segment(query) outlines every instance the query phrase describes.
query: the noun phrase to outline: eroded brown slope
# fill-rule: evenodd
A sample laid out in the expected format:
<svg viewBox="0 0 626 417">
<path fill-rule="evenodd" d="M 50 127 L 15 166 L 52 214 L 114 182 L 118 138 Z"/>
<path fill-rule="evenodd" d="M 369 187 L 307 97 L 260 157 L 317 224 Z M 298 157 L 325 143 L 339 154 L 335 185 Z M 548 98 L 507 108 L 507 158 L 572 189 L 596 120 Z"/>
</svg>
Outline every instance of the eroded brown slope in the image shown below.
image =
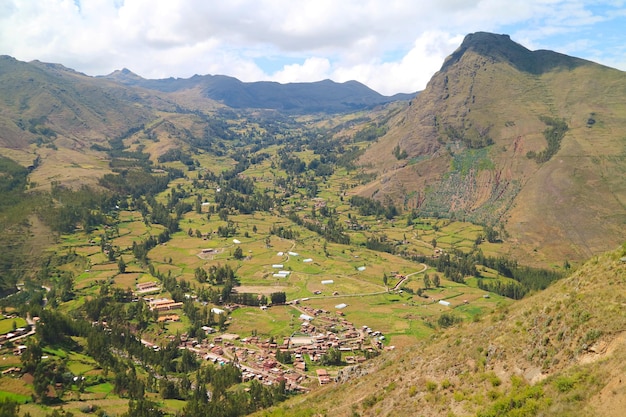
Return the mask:
<svg viewBox="0 0 626 417">
<path fill-rule="evenodd" d="M 361 194 L 379 197 L 389 195 L 408 209 L 417 208 L 428 214 L 453 214 L 484 223 L 504 222 L 513 252 L 519 256 L 533 256 L 533 262 L 545 264 L 566 259 L 582 259 L 619 244 L 626 222 L 626 107 L 626 77 L 624 73 L 589 62 L 546 51 L 529 51 L 502 35 L 470 34 L 458 51 L 450 56 L 422 93 L 415 98 L 405 113 L 393 120 L 388 134 L 372 145 L 361 161 L 364 167 L 378 174 L 377 180 L 359 190 Z M 540 163 L 527 156 L 528 152 L 538 153 L 547 148 L 545 118 L 565 121 L 569 128 L 561 141 L 560 150 L 546 162 Z M 408 155 L 399 161 L 392 151 L 397 147 Z"/>
</svg>

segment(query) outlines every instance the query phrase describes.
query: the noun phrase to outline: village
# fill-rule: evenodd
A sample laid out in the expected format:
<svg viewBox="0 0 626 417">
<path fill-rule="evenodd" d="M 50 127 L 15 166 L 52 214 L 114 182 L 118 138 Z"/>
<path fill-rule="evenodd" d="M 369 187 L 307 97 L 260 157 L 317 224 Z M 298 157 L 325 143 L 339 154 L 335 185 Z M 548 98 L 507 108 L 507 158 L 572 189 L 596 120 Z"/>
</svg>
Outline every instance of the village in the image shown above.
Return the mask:
<svg viewBox="0 0 626 417">
<path fill-rule="evenodd" d="M 286 306 L 261 306 L 260 309 L 275 308 L 295 308 L 299 313 L 300 329 L 290 335 L 285 335 L 281 342 L 272 338 L 262 338 L 254 334 L 246 336 L 228 333 L 220 333 L 214 328 L 207 326 L 201 327 L 207 336 L 201 340 L 191 338 L 185 333 L 180 335 L 180 349 L 187 349 L 201 359 L 221 365 L 230 364 L 241 369 L 243 382 L 255 379 L 269 385 L 284 381 L 288 390 L 295 391 L 308 391 L 313 383 L 324 385 L 334 381 L 331 375 L 337 372 L 323 369 L 324 364 L 329 364 L 324 358 L 334 349 L 335 359 L 331 365 L 335 368 L 342 365 L 352 365 L 364 362 L 369 358 L 377 355 L 383 348 L 384 335 L 365 326 L 358 328 L 344 318 L 341 309 L 345 308 L 346 304 L 338 304 L 334 312 L 313 308 L 302 304 L 307 300 L 297 300 Z M 164 298 L 155 298 L 147 296 L 143 297 L 150 309 L 159 313 L 157 321 L 163 323 L 180 321 L 180 317 L 175 311 L 182 308 L 183 303 Z M 156 283 L 137 284 L 136 295 L 160 290 Z M 217 315 L 225 315 L 241 306 L 233 304 L 219 308 L 212 308 L 212 312 Z M 144 345 L 156 350 L 160 349 L 159 343 L 142 339 Z M 175 340 L 175 336 L 170 335 L 168 340 Z"/>
</svg>

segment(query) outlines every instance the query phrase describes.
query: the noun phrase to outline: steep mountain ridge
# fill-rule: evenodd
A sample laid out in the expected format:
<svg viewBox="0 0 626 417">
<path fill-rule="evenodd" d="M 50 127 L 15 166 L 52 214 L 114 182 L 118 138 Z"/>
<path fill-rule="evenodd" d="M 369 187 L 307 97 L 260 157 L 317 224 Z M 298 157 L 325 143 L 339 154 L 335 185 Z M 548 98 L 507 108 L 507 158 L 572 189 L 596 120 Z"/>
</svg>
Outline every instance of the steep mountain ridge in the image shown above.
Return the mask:
<svg viewBox="0 0 626 417">
<path fill-rule="evenodd" d="M 626 219 L 626 182 L 623 175 L 626 164 L 626 146 L 624 142 L 626 115 L 621 102 L 626 94 L 626 76 L 623 72 L 586 61 L 547 51 L 531 52 L 510 40 L 508 36 L 479 33 L 467 36 L 460 48 L 448 58 L 422 93 L 413 100 L 407 110 L 391 122 L 389 132 L 370 148 L 361 161 L 365 168 L 378 176 L 377 180 L 359 190 L 361 194 L 401 201 L 407 209 L 418 209 L 425 213 L 453 216 L 487 224 L 503 224 L 514 245 L 512 249 L 519 257 L 532 253 L 541 246 L 550 257 L 533 259 L 540 264 L 566 259 L 582 259 L 619 244 Z M 545 135 L 551 131 L 557 136 L 551 146 Z M 566 124 L 564 132 L 554 132 L 554 124 Z"/>
</svg>

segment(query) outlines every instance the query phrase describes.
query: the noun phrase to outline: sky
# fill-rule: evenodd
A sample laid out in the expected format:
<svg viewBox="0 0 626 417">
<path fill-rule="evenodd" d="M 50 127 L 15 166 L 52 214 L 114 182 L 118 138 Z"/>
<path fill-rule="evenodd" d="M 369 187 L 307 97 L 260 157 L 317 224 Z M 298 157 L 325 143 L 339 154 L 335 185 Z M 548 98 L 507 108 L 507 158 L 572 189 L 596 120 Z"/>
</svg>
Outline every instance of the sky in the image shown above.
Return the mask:
<svg viewBox="0 0 626 417">
<path fill-rule="evenodd" d="M 58 63 L 89 75 L 106 75 L 118 69 L 126 68 L 145 78 L 189 77 L 194 75 L 219 74 L 232 76 L 244 81 L 308 82 L 329 79 L 339 82 L 356 80 L 385 95 L 421 91 L 435 72 L 439 70 L 445 58 L 457 48 L 468 33 L 484 31 L 511 35 L 511 39 L 532 50 L 549 49 L 626 71 L 626 0 L 599 1 L 562 0 L 111 0 L 0 0 L 0 55 L 9 55 L 23 61 L 37 60 Z"/>
</svg>

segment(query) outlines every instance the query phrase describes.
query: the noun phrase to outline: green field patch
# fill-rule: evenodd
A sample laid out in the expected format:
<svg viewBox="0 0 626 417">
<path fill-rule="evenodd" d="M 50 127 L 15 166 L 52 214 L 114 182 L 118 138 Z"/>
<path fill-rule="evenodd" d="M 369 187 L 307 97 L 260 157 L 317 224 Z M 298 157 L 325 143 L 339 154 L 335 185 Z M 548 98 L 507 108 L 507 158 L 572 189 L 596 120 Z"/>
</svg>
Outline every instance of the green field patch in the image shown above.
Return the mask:
<svg viewBox="0 0 626 417">
<path fill-rule="evenodd" d="M 32 401 L 32 396 L 30 395 L 18 394 L 11 392 L 4 391 L 0 390 L 0 401 L 4 401 L 9 400 L 16 402 L 20 404 L 24 404 Z"/>
<path fill-rule="evenodd" d="M 68 357 L 68 352 L 61 348 L 54 348 L 50 346 L 47 346 L 42 348 L 42 352 L 45 354 L 55 356 L 64 359 Z"/>
<path fill-rule="evenodd" d="M 16 317 L 12 318 L 4 319 L 0 320 L 0 334 L 4 334 L 12 332 L 16 328 L 23 328 L 27 326 L 27 321 L 20 317 Z"/>
<path fill-rule="evenodd" d="M 138 272 L 136 273 L 129 273 L 119 274 L 115 276 L 114 281 L 114 286 L 119 288 L 126 289 L 134 289 L 137 282 L 139 278 L 142 274 Z"/>
<path fill-rule="evenodd" d="M 112 392 L 114 388 L 113 384 L 107 382 L 99 384 L 90 386 L 89 386 L 85 388 L 85 391 L 91 393 L 101 393 L 108 394 Z"/>
<path fill-rule="evenodd" d="M 68 367 L 70 371 L 74 375 L 83 375 L 99 367 L 97 363 L 91 358 L 85 355 L 74 353 L 69 355 Z"/>
<path fill-rule="evenodd" d="M 243 337 L 249 336 L 254 329 L 258 335 L 280 337 L 288 336 L 300 329 L 300 322 L 297 318 L 300 314 L 297 310 L 289 306 L 273 306 L 264 311 L 257 307 L 246 307 L 240 308 L 232 312 L 233 321 L 228 330 L 229 333 L 235 333 Z"/>
</svg>

